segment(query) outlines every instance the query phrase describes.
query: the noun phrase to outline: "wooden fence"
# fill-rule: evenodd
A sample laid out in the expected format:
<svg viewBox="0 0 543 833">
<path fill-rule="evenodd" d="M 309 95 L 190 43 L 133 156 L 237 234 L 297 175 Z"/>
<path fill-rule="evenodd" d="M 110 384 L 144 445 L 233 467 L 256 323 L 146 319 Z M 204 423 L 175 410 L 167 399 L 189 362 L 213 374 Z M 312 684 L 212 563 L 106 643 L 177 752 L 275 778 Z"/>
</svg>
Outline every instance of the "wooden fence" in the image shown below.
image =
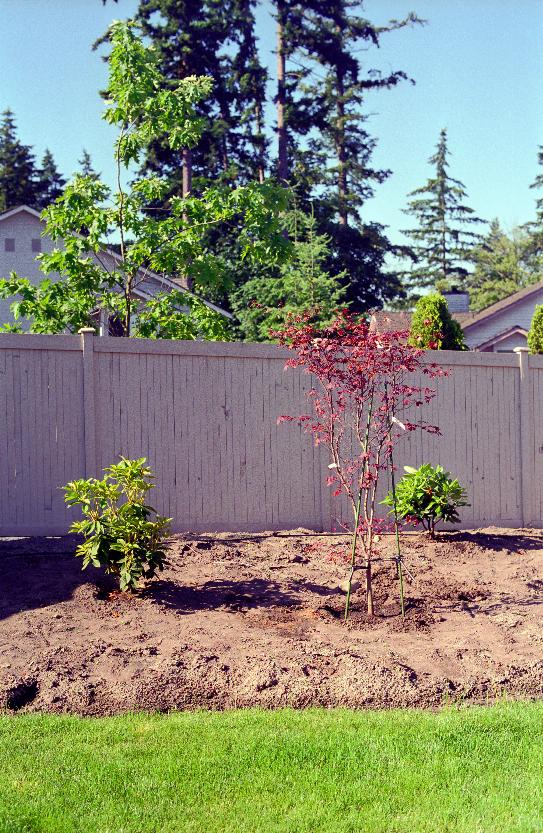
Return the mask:
<svg viewBox="0 0 543 833">
<path fill-rule="evenodd" d="M 287 350 L 268 345 L 97 338 L 86 332 L 79 336 L 0 335 L 0 535 L 61 534 L 67 530 L 74 513 L 65 507 L 60 486 L 77 477 L 95 475 L 120 456 L 146 456 L 156 474 L 157 486 L 152 499 L 160 512 L 173 517 L 175 530 L 213 531 L 218 530 L 253 531 L 303 527 L 322 531 L 336 528 L 343 509 L 325 484 L 328 459 L 293 423 L 277 425 L 278 415 L 306 412 L 309 377 L 295 370 L 284 371 Z M 543 358 L 521 353 L 427 353 L 428 361 L 438 361 L 452 373 L 436 383 L 439 393 L 425 412 L 429 421 L 441 427 L 441 437 L 416 432 L 405 439 L 397 464 L 441 463 L 453 472 L 467 488 L 471 505 L 462 510 L 463 527 L 541 525 L 543 508 Z"/>
</svg>

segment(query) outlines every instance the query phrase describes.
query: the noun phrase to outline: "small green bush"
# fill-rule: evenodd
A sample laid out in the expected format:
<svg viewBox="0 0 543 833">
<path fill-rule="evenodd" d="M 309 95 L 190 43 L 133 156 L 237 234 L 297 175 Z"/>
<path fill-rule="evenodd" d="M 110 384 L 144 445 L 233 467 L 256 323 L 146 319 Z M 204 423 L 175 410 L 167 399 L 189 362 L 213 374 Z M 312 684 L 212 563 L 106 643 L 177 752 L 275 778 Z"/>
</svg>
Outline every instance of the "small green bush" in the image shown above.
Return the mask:
<svg viewBox="0 0 543 833">
<path fill-rule="evenodd" d="M 456 508 L 468 505 L 466 501 L 467 493 L 454 478 L 439 465 L 433 467 L 429 464 L 424 464 L 418 469 L 408 466 L 403 467 L 406 473 L 396 486 L 396 509 L 398 518 L 411 518 L 422 524 L 432 538 L 435 538 L 435 528 L 438 522 L 458 523 L 460 519 Z M 391 490 L 382 502 L 391 508 L 390 514 L 394 514 L 394 497 Z"/>
<path fill-rule="evenodd" d="M 157 569 L 162 570 L 164 565 L 164 542 L 169 532 L 170 519 L 157 515 L 154 509 L 145 503 L 147 493 L 153 486 L 151 469 L 147 467 L 145 458 L 131 460 L 121 457 L 121 462 L 104 469 L 105 476 L 101 481 L 94 478 L 73 481 L 64 486 L 65 502 L 71 506 L 80 506 L 84 517 L 71 525 L 70 532 L 83 534 L 85 541 L 77 547 L 76 555 L 83 557 L 83 570 L 90 564 L 104 568 L 106 572 L 118 576 L 121 590 L 135 590 L 140 579 L 153 578 Z"/>
<path fill-rule="evenodd" d="M 423 296 L 418 300 L 412 317 L 408 343 L 412 346 L 424 349 L 447 350 L 467 350 L 464 339 L 464 335 L 459 323 L 452 318 L 445 298 L 437 293 Z"/>
<path fill-rule="evenodd" d="M 535 354 L 543 354 L 543 305 L 536 305 L 527 338 L 527 342 L 530 353 Z"/>
</svg>

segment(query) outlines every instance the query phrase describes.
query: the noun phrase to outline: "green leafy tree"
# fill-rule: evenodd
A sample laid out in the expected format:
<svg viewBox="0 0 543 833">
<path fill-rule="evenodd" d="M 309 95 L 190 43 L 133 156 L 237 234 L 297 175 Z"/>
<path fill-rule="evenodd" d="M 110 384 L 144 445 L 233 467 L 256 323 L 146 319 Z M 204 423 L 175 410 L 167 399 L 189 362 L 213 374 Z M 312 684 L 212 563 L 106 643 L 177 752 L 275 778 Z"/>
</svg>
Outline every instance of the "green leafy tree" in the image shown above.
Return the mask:
<svg viewBox="0 0 543 833">
<path fill-rule="evenodd" d="M 65 178 L 59 172 L 53 156 L 50 150 L 46 149 L 38 175 L 39 199 L 36 208 L 44 208 L 56 200 L 61 195 L 66 182 Z"/>
<path fill-rule="evenodd" d="M 536 305 L 527 338 L 527 342 L 530 353 L 535 354 L 539 354 L 543 353 L 543 305 Z"/>
<path fill-rule="evenodd" d="M 517 230 L 510 236 L 503 231 L 498 220 L 494 219 L 491 223 L 489 232 L 473 250 L 471 257 L 475 269 L 466 276 L 465 287 L 470 293 L 470 308 L 475 311 L 479 311 L 541 279 L 543 273 L 533 270 L 534 264 L 529 252 L 531 244 L 530 236 L 524 230 Z"/>
<path fill-rule="evenodd" d="M 94 309 L 104 309 L 115 318 L 121 335 L 138 334 L 137 323 L 142 306 L 133 295 L 144 278 L 146 269 L 171 275 L 187 275 L 202 291 L 225 280 L 224 261 L 206 247 L 205 230 L 216 223 L 236 222 L 240 256 L 248 260 L 278 262 L 288 253 L 288 243 L 281 234 L 280 214 L 285 208 L 284 191 L 268 183 L 254 183 L 236 188 L 208 188 L 200 196 L 172 197 L 166 214 L 146 211 L 151 202 L 163 199 L 170 183 L 155 177 L 137 178 L 128 189 L 122 186 L 122 172 L 137 163 L 150 142 L 166 135 L 172 148 L 192 147 L 200 140 L 201 123 L 194 106 L 210 92 L 212 80 L 202 76 L 182 79 L 174 86 L 165 85 L 154 49 L 143 45 L 131 24 L 116 22 L 111 29 L 112 50 L 109 61 L 109 77 L 104 118 L 119 130 L 115 148 L 118 187 L 114 193 L 98 179 L 78 175 L 66 188 L 62 196 L 44 211 L 47 235 L 64 245 L 40 256 L 41 268 L 47 274 L 60 273 L 61 281 L 44 280 L 38 287 L 15 275 L 0 283 L 0 297 L 21 296 L 12 306 L 15 317 L 28 317 L 33 332 L 58 332 L 88 324 Z M 113 233 L 120 239 L 119 256 L 112 263 L 103 258 L 103 242 Z M 167 321 L 157 321 L 157 328 L 164 336 L 168 331 Z M 196 315 L 203 305 L 191 304 L 191 314 Z M 153 316 L 144 316 L 146 335 Z"/>
<path fill-rule="evenodd" d="M 415 290 L 433 287 L 445 292 L 454 286 L 465 287 L 468 275 L 467 262 L 471 258 L 474 247 L 480 243 L 481 235 L 472 229 L 483 222 L 464 201 L 467 196 L 464 185 L 449 175 L 447 132 L 443 129 L 434 155 L 428 161 L 435 169 L 434 175 L 421 187 L 412 192 L 409 196 L 413 197 L 404 213 L 411 215 L 418 223 L 417 227 L 403 231 L 411 239 L 416 262 L 412 269 L 404 274 L 404 280 L 407 287 Z"/>
<path fill-rule="evenodd" d="M 453 319 L 448 308 L 446 300 L 442 295 L 436 293 L 420 297 L 417 303 L 412 317 L 408 343 L 413 346 L 424 349 L 445 350 L 467 350 L 462 330 L 458 322 Z"/>
<path fill-rule="evenodd" d="M 0 125 L 0 212 L 23 204 L 33 207 L 39 205 L 40 195 L 40 185 L 33 152 L 31 147 L 22 143 L 17 136 L 17 130 L 13 112 L 7 108 L 3 113 Z"/>
<path fill-rule="evenodd" d="M 281 267 L 276 277 L 268 276 L 252 279 L 243 284 L 233 298 L 232 305 L 238 319 L 243 336 L 249 341 L 268 341 L 272 339 L 270 332 L 284 328 L 291 316 L 307 315 L 321 326 L 328 325 L 344 302 L 345 291 L 342 282 L 344 275 L 331 276 L 326 270 L 325 264 L 329 254 L 330 238 L 317 233 L 315 217 L 294 212 L 290 219 L 289 229 L 293 243 L 293 254 L 290 261 Z"/>
</svg>

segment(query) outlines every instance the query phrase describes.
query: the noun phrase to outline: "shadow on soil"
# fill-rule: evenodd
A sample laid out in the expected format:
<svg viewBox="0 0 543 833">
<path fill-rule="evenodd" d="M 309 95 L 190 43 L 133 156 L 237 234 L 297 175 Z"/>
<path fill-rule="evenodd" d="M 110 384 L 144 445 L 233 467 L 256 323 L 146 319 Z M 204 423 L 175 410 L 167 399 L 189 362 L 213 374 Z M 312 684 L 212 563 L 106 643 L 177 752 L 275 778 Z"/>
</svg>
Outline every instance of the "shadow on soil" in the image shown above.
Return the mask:
<svg viewBox="0 0 543 833">
<path fill-rule="evenodd" d="M 148 586 L 144 592 L 145 596 L 180 614 L 185 615 L 198 611 L 224 608 L 234 611 L 240 611 L 252 608 L 269 608 L 278 606 L 296 608 L 301 602 L 296 585 L 287 588 L 272 580 L 255 578 L 244 581 L 209 581 L 201 586 L 187 587 L 167 579 L 159 579 Z M 299 589 L 303 588 L 321 596 L 331 595 L 335 592 L 329 588 L 312 583 L 301 583 Z"/>
<path fill-rule="evenodd" d="M 526 535 L 521 532 L 509 535 L 486 533 L 475 531 L 442 531 L 438 533 L 437 542 L 445 543 L 449 541 L 454 542 L 459 542 L 470 543 L 486 549 L 499 552 L 506 551 L 517 553 L 529 550 L 537 550 L 543 548 L 543 535 Z"/>
</svg>

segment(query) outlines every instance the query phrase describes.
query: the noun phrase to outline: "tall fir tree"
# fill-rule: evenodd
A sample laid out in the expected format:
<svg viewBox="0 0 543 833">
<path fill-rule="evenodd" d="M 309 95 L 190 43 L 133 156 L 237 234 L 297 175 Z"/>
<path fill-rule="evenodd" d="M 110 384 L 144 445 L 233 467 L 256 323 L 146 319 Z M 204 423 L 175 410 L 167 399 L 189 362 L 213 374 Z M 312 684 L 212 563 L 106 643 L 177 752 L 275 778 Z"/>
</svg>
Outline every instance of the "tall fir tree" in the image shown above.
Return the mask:
<svg viewBox="0 0 543 833">
<path fill-rule="evenodd" d="M 91 156 L 85 148 L 83 148 L 82 153 L 81 159 L 78 160 L 79 170 L 78 172 L 83 176 L 90 177 L 95 180 L 99 179 L 101 175 L 95 171 L 93 164 Z"/>
<path fill-rule="evenodd" d="M 536 198 L 536 215 L 535 219 L 525 224 L 523 228 L 527 235 L 525 255 L 532 271 L 543 273 L 543 196 Z M 543 189 L 543 173 L 539 173 L 529 187 L 538 191 Z M 543 145 L 538 148 L 538 162 L 539 166 L 543 166 Z"/>
<path fill-rule="evenodd" d="M 263 181 L 266 161 L 266 139 L 263 127 L 266 73 L 259 61 L 256 46 L 254 11 L 255 0 L 140 0 L 135 18 L 158 52 L 163 73 L 172 81 L 194 75 L 206 75 L 213 79 L 212 97 L 199 105 L 198 112 L 204 122 L 202 141 L 196 149 L 185 148 L 174 154 L 164 143 L 154 142 L 146 158 L 142 172 L 156 172 L 170 177 L 172 194 L 185 195 L 214 181 L 243 183 L 258 178 Z"/>
<path fill-rule="evenodd" d="M 38 174 L 39 197 L 36 207 L 42 209 L 46 207 L 57 199 L 61 195 L 66 184 L 66 180 L 60 173 L 50 150 L 46 148 L 42 161 L 41 167 Z"/>
<path fill-rule="evenodd" d="M 412 198 L 404 212 L 415 218 L 417 227 L 402 231 L 410 238 L 416 259 L 414 266 L 404 274 L 404 283 L 409 290 L 416 290 L 432 287 L 444 292 L 454 287 L 464 288 L 469 274 L 467 266 L 474 249 L 482 239 L 482 235 L 471 228 L 484 222 L 465 202 L 467 195 L 464 184 L 449 175 L 447 132 L 442 128 L 436 152 L 428 161 L 435 169 L 434 175 L 428 179 L 425 185 L 407 195 Z"/>
<path fill-rule="evenodd" d="M 309 0 L 302 4 L 286 0 L 276 0 L 275 5 L 278 30 L 278 74 L 277 106 L 279 178 L 287 180 L 295 189 L 298 201 L 314 204 L 320 230 L 331 238 L 329 268 L 348 271 L 347 296 L 354 310 L 363 310 L 380 305 L 400 292 L 398 276 L 384 271 L 385 254 L 394 249 L 381 225 L 363 219 L 362 210 L 367 200 L 373 196 L 375 186 L 384 181 L 392 172 L 373 167 L 370 162 L 377 141 L 366 130 L 367 113 L 366 98 L 370 90 L 392 88 L 408 77 L 402 70 L 382 74 L 374 70 L 365 70 L 359 58 L 360 51 L 379 46 L 381 38 L 389 32 L 421 21 L 413 13 L 401 21 L 391 21 L 388 26 L 376 27 L 360 15 L 361 3 L 350 0 Z M 281 48 L 283 55 L 282 64 L 279 58 Z"/>
<path fill-rule="evenodd" d="M 18 138 L 16 124 L 13 112 L 7 108 L 3 113 L 0 125 L 0 212 L 23 204 L 33 207 L 39 207 L 41 186 L 33 152 L 31 147 L 22 143 Z"/>
</svg>

